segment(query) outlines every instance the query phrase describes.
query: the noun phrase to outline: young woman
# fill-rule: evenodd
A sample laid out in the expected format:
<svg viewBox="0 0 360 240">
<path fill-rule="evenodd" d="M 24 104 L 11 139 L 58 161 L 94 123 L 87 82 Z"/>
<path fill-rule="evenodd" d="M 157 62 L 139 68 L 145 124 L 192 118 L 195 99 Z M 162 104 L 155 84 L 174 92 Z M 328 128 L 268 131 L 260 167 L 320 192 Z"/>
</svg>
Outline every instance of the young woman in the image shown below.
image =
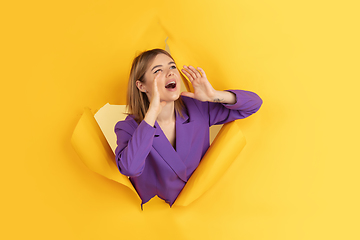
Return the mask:
<svg viewBox="0 0 360 240">
<path fill-rule="evenodd" d="M 188 77 L 194 89 L 194 93 L 186 92 L 180 92 L 181 77 L 174 60 L 169 53 L 161 49 L 153 49 L 142 53 L 133 60 L 128 86 L 127 103 L 129 114 L 124 121 L 119 121 L 114 128 L 117 136 L 116 161 L 120 172 L 128 176 L 142 200 L 141 206 L 156 195 L 167 202 L 171 206 L 200 162 L 203 156 L 209 147 L 209 126 L 216 124 L 223 124 L 238 119 L 245 118 L 258 111 L 263 102 L 258 95 L 252 92 L 240 90 L 217 91 L 210 84 L 203 69 L 190 66 L 183 66 L 182 72 Z"/>
</svg>

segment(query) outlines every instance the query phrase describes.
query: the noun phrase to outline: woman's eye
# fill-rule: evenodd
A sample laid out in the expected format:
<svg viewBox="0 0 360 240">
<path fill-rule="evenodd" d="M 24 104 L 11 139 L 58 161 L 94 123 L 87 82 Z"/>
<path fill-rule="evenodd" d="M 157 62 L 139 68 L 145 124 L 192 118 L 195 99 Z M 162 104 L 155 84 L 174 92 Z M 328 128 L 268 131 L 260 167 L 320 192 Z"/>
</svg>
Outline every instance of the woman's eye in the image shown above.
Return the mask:
<svg viewBox="0 0 360 240">
<path fill-rule="evenodd" d="M 171 69 L 176 69 L 176 66 L 174 65 L 169 68 Z M 161 71 L 161 69 L 159 69 L 155 71 L 154 74 L 155 74 L 159 71 Z"/>
</svg>

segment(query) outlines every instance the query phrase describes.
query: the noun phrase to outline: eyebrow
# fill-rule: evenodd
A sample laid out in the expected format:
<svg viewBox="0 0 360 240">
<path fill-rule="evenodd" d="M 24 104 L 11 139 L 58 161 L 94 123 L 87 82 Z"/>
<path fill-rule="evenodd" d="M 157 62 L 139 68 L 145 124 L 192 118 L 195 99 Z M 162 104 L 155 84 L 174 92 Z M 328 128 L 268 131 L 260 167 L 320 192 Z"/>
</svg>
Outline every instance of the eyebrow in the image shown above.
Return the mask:
<svg viewBox="0 0 360 240">
<path fill-rule="evenodd" d="M 156 68 L 158 67 L 162 67 L 164 65 L 158 65 L 154 66 L 151 70 L 152 71 Z M 173 62 L 169 62 L 168 65 L 173 64 L 175 64 L 175 62 L 171 61 Z"/>
</svg>

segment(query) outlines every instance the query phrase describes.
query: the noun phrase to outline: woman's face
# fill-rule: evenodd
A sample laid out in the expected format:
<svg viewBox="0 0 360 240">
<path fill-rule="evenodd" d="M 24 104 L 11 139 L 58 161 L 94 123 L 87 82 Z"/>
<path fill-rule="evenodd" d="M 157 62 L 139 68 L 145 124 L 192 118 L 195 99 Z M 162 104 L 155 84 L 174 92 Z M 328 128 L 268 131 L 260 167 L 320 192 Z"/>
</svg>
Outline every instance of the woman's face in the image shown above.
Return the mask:
<svg viewBox="0 0 360 240">
<path fill-rule="evenodd" d="M 152 63 L 151 63 L 146 71 L 145 76 L 145 83 L 137 82 L 137 86 L 141 92 L 146 92 L 150 101 L 153 91 L 153 82 L 155 77 L 159 74 L 161 75 L 157 79 L 157 83 L 158 91 L 160 96 L 160 100 L 168 102 L 174 101 L 178 99 L 180 95 L 180 84 L 181 79 L 180 74 L 174 62 L 171 58 L 164 54 L 158 54 L 154 59 Z"/>
</svg>

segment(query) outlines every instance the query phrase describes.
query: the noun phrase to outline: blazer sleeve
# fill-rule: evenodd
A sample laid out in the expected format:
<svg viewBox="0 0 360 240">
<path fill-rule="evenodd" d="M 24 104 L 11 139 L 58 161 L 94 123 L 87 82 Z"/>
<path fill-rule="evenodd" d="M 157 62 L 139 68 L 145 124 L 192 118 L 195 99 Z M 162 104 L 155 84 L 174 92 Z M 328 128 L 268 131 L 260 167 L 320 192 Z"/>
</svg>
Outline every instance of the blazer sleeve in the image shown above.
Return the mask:
<svg viewBox="0 0 360 240">
<path fill-rule="evenodd" d="M 124 175 L 128 176 L 133 177 L 141 175 L 145 166 L 145 161 L 151 149 L 156 130 L 156 129 L 144 121 L 142 121 L 138 126 L 134 119 L 128 117 L 125 121 L 119 121 L 115 126 L 115 131 L 117 138 L 117 147 L 115 151 L 116 161 L 118 167 L 120 172 Z"/>
<path fill-rule="evenodd" d="M 207 102 L 207 106 L 205 107 L 208 113 L 209 119 L 209 126 L 222 124 L 233 121 L 233 120 L 246 118 L 255 113 L 259 110 L 263 102 L 261 98 L 257 94 L 253 92 L 242 90 L 226 90 L 233 93 L 236 95 L 236 104 L 223 104 L 219 103 Z"/>
</svg>

